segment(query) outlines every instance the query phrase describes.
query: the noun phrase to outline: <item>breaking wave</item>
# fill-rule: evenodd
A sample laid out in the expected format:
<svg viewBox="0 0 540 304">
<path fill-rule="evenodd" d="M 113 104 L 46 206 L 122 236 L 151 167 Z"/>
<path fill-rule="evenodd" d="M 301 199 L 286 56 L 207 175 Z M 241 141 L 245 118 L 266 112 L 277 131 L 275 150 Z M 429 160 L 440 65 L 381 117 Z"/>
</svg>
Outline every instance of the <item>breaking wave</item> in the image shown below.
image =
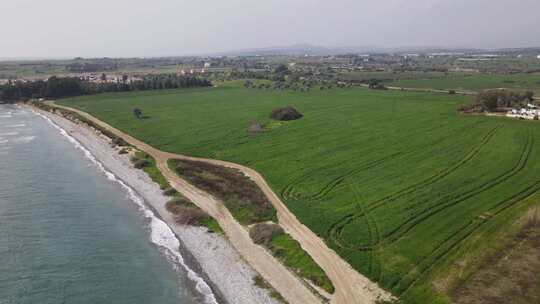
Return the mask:
<svg viewBox="0 0 540 304">
<path fill-rule="evenodd" d="M 28 143 L 34 140 L 35 138 L 35 136 L 24 136 L 22 137 L 16 138 L 11 141 L 14 143 L 21 143 L 23 144 Z"/>
<path fill-rule="evenodd" d="M 0 136 L 15 136 L 19 134 L 19 132 L 9 132 L 5 133 L 0 133 Z"/>
</svg>

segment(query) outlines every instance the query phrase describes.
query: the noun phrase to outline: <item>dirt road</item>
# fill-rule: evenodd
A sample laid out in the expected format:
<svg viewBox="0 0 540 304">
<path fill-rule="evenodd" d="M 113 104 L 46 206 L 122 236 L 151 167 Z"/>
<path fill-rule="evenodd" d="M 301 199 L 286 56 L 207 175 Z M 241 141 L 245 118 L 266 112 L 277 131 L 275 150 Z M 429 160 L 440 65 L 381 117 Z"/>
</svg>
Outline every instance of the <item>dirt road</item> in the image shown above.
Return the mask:
<svg viewBox="0 0 540 304">
<path fill-rule="evenodd" d="M 263 191 L 277 211 L 279 222 L 283 229 L 299 242 L 304 250 L 320 265 L 334 285 L 335 291 L 331 298 L 331 304 L 349 304 L 374 303 L 379 299 L 390 299 L 392 296 L 355 270 L 332 250 L 315 234 L 307 227 L 301 223 L 272 190 L 262 176 L 253 169 L 237 164 L 218 160 L 198 158 L 161 151 L 107 124 L 85 112 L 72 108 L 54 104 L 54 105 L 77 113 L 124 139 L 128 143 L 147 153 L 156 159 L 157 166 L 173 187 L 195 203 L 203 210 L 216 219 L 233 245 L 248 263 L 284 297 L 291 304 L 305 304 L 322 303 L 302 282 L 264 249 L 252 242 L 247 230 L 234 219 L 223 203 L 185 181 L 168 168 L 167 159 L 180 159 L 201 161 L 217 165 L 238 169 L 251 178 Z"/>
</svg>

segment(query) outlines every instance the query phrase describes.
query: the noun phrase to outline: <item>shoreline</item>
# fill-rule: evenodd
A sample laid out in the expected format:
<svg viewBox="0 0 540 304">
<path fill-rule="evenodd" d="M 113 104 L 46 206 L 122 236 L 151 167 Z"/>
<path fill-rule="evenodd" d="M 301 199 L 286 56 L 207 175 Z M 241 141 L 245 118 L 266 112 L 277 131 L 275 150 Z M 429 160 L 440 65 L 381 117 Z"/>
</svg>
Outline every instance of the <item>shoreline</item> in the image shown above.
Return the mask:
<svg viewBox="0 0 540 304">
<path fill-rule="evenodd" d="M 48 106 L 70 111 L 81 116 L 83 121 L 89 121 L 90 126 L 95 125 L 101 132 L 118 140 L 124 141 L 154 157 L 158 168 L 173 187 L 218 221 L 229 241 L 241 255 L 283 298 L 291 303 L 317 303 L 329 301 L 336 304 L 356 303 L 360 300 L 370 303 L 375 303 L 382 300 L 390 301 L 395 299 L 392 295 L 364 276 L 356 271 L 334 251 L 327 246 L 324 241 L 299 221 L 273 191 L 262 176 L 257 171 L 239 164 L 219 160 L 194 157 L 162 151 L 115 128 L 85 112 L 72 108 L 55 104 L 52 100 Z M 241 226 L 234 218 L 223 202 L 204 192 L 185 181 L 169 168 L 167 163 L 169 159 L 179 159 L 200 161 L 215 165 L 236 169 L 248 176 L 257 184 L 276 209 L 279 223 L 286 232 L 299 242 L 301 246 L 322 269 L 333 283 L 335 290 L 330 299 L 323 299 L 310 288 L 307 283 L 294 272 L 287 268 L 270 253 L 265 249 L 253 243 L 245 227 Z"/>
<path fill-rule="evenodd" d="M 87 126 L 74 123 L 58 115 L 30 107 L 30 109 L 48 118 L 81 144 L 109 171 L 115 175 L 119 180 L 131 188 L 143 199 L 143 203 L 153 214 L 157 218 L 167 225 L 174 234 L 179 244 L 177 251 L 184 263 L 210 286 L 219 303 L 238 304 L 249 304 L 253 303 L 270 304 L 278 303 L 277 299 L 271 298 L 269 290 L 255 286 L 253 278 L 258 275 L 242 258 L 230 243 L 224 236 L 207 232 L 207 228 L 180 225 L 176 224 L 172 216 L 165 208 L 165 204 L 170 198 L 163 195 L 158 185 L 152 181 L 143 170 L 135 169 L 129 159 L 129 154 L 120 155 L 117 150 L 110 146 L 110 139 L 97 133 Z M 198 284 L 192 279 L 193 286 L 199 294 L 206 296 L 194 285 Z"/>
</svg>

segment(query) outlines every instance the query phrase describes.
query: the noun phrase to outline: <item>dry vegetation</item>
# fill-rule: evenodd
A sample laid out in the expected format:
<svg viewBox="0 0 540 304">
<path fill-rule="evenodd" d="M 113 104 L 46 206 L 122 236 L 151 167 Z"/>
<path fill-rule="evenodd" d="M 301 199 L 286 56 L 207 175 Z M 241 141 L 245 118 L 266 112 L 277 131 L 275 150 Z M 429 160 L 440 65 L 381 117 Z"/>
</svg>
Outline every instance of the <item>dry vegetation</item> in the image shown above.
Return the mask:
<svg viewBox="0 0 540 304">
<path fill-rule="evenodd" d="M 276 211 L 263 193 L 256 184 L 241 172 L 235 169 L 217 166 L 202 162 L 182 160 L 170 160 L 169 165 L 175 172 L 197 187 L 223 200 L 225 204 L 234 216 L 241 224 L 246 225 L 267 221 L 276 221 Z"/>
<path fill-rule="evenodd" d="M 280 235 L 284 233 L 283 229 L 279 225 L 272 223 L 259 223 L 250 228 L 249 233 L 252 240 L 257 244 L 265 244 L 265 245 L 269 244 L 276 235 Z"/>
<path fill-rule="evenodd" d="M 466 282 L 454 292 L 453 296 L 455 304 L 504 304 L 508 303 L 521 304 L 540 303 L 540 209 L 534 209 L 529 215 L 528 219 L 524 226 L 508 246 L 487 260 L 483 267 Z"/>
<path fill-rule="evenodd" d="M 209 215 L 192 203 L 186 198 L 181 196 L 177 196 L 167 202 L 166 207 L 168 211 L 174 215 L 175 220 L 178 224 L 185 225 L 202 226 L 206 222 L 211 219 Z"/>
</svg>

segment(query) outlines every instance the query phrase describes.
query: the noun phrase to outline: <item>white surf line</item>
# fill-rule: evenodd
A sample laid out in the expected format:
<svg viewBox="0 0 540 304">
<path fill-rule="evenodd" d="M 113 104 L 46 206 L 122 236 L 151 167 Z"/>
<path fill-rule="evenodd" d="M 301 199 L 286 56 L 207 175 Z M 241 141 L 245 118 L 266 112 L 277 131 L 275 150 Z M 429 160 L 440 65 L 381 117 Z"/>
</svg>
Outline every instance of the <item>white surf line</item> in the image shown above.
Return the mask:
<svg viewBox="0 0 540 304">
<path fill-rule="evenodd" d="M 35 138 L 35 136 L 21 136 L 23 137 L 19 137 L 11 140 L 13 141 L 11 142 L 16 143 L 23 144 L 28 143 L 34 140 Z"/>
<path fill-rule="evenodd" d="M 142 211 L 145 217 L 151 220 L 151 235 L 150 237 L 152 242 L 165 250 L 166 256 L 182 266 L 187 272 L 188 276 L 195 284 L 197 290 L 204 298 L 205 304 L 218 304 L 216 297 L 210 287 L 201 276 L 200 276 L 187 265 L 179 251 L 180 243 L 171 229 L 164 221 L 155 216 L 154 212 L 146 206 L 143 198 L 138 195 L 135 191 L 112 173 L 105 168 L 102 163 L 98 161 L 90 151 L 84 147 L 81 143 L 71 136 L 63 129 L 46 116 L 33 110 L 31 111 L 43 118 L 55 128 L 75 146 L 75 148 L 81 150 L 88 159 L 97 166 L 102 173 L 110 180 L 117 183 L 127 192 L 130 199 L 138 205 L 140 211 Z"/>
<path fill-rule="evenodd" d="M 3 136 L 15 136 L 19 134 L 19 132 L 8 132 L 6 133 L 0 133 L 0 137 Z"/>
</svg>

